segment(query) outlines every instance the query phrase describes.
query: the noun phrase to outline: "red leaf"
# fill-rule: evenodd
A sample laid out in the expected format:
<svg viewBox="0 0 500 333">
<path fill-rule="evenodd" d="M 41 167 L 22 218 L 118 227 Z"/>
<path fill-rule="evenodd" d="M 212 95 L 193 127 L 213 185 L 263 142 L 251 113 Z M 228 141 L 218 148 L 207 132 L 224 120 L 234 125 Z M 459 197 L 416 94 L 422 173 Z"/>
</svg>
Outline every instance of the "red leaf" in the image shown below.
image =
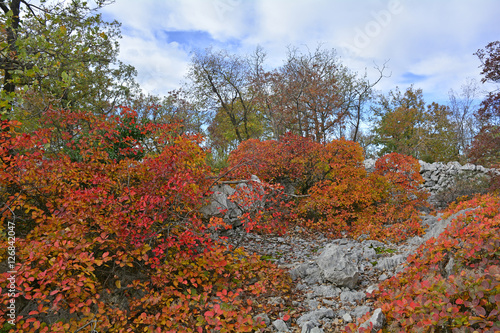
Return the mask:
<svg viewBox="0 0 500 333">
<path fill-rule="evenodd" d="M 486 315 L 486 311 L 483 307 L 479 306 L 476 306 L 474 309 L 477 314 L 481 316 L 485 316 Z"/>
</svg>

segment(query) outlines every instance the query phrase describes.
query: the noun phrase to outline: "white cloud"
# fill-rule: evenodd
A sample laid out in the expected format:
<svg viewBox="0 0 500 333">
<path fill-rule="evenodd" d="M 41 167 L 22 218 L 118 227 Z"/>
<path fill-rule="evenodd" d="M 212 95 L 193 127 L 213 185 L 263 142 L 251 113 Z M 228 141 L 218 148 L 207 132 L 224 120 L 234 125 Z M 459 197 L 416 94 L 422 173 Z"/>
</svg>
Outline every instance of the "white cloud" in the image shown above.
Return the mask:
<svg viewBox="0 0 500 333">
<path fill-rule="evenodd" d="M 154 40 L 147 40 L 136 37 L 130 37 L 126 36 L 122 39 L 121 48 L 121 60 L 135 66 L 138 72 L 137 80 L 144 91 L 156 94 L 165 94 L 169 91 L 180 87 L 181 80 L 187 69 L 189 61 L 189 56 L 185 51 L 181 49 L 177 43 L 161 44 Z"/>
</svg>

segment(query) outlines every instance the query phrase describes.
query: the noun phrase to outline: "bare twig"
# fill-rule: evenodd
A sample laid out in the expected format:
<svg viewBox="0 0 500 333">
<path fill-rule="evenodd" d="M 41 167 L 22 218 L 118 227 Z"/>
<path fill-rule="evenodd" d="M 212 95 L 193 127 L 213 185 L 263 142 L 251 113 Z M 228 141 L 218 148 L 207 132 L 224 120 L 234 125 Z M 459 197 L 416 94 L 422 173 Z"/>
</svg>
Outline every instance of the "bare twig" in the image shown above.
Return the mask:
<svg viewBox="0 0 500 333">
<path fill-rule="evenodd" d="M 82 330 L 86 327 L 92 324 L 93 324 L 93 326 L 91 332 L 92 333 L 98 333 L 95 329 L 97 325 L 97 320 L 93 319 L 87 323 L 83 326 L 77 329 L 74 333 L 76 333 Z M 95 319 L 95 314 L 94 317 Z"/>
</svg>

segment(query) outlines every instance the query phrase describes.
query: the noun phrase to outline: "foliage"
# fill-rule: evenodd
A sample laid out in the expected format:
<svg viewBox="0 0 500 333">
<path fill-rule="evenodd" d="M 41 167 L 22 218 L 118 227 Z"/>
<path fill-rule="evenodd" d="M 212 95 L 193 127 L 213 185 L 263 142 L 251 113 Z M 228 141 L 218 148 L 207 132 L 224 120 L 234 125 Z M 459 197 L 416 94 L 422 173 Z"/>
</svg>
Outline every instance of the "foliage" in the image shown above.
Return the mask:
<svg viewBox="0 0 500 333">
<path fill-rule="evenodd" d="M 447 161 L 456 159 L 458 153 L 452 124 L 450 119 L 451 115 L 448 107 L 434 103 L 426 106 L 421 89 L 414 89 L 412 85 L 403 93 L 398 89 L 390 92 L 387 96 L 381 95 L 377 104 L 374 108 L 375 115 L 379 118 L 375 126 L 376 137 L 374 143 L 382 146 L 380 155 L 393 152 L 411 156 L 428 162 Z"/>
<path fill-rule="evenodd" d="M 470 148 L 470 152 L 469 154 L 472 162 L 476 164 L 482 165 L 486 167 L 495 167 L 500 165 L 500 126 L 492 125 L 484 125 L 479 132 L 475 137 Z"/>
<path fill-rule="evenodd" d="M 373 174 L 367 175 L 363 163 L 363 152 L 358 144 L 344 139 L 336 140 L 324 145 L 303 137 L 287 134 L 278 141 L 271 140 L 261 141 L 254 139 L 243 142 L 229 157 L 229 174 L 234 177 L 248 177 L 253 174 L 272 184 L 280 184 L 291 189 L 285 192 L 296 200 L 297 223 L 305 224 L 311 228 L 337 236 L 346 231 L 351 232 L 353 236 L 360 236 L 365 233 L 374 238 L 400 241 L 411 235 L 420 234 L 422 231 L 416 220 L 418 210 L 424 203 L 426 196 L 418 187 L 423 181 L 419 173 L 419 164 L 415 159 L 397 154 L 391 154 L 380 159 Z"/>
<path fill-rule="evenodd" d="M 14 121 L 4 125 L 8 131 L 1 131 L 0 197 L 2 202 L 1 229 L 1 261 L 7 257 L 9 221 L 15 223 L 17 266 L 16 327 L 10 332 L 60 332 L 75 331 L 95 319 L 100 331 L 203 332 L 214 330 L 222 332 L 249 332 L 260 325 L 251 319 L 255 312 L 253 302 L 260 296 L 289 292 L 289 280 L 279 269 L 255 256 L 249 256 L 240 249 L 230 249 L 213 241 L 209 234 L 211 226 L 218 227 L 218 220 L 212 220 L 208 226 L 202 222 L 197 212 L 204 203 L 210 180 L 206 179 L 210 172 L 205 162 L 205 151 L 200 147 L 201 137 L 191 135 L 179 135 L 174 124 L 135 124 L 134 130 L 147 137 L 142 142 L 120 132 L 125 124 L 129 131 L 135 113 L 126 111 L 124 117 L 102 117 L 83 111 L 50 110 L 45 114 L 45 128 L 29 134 L 16 133 Z M 8 320 L 4 305 L 0 311 L 0 327 Z M 3 289 L 10 274 L 4 272 L 0 278 Z M 3 305 L 9 301 L 8 294 L 2 291 L 0 300 Z M 150 151 L 143 143 L 155 142 L 155 149 Z M 126 142 L 125 146 L 116 146 L 117 141 Z M 138 161 L 137 155 L 147 153 Z"/>
<path fill-rule="evenodd" d="M 28 131 L 38 128 L 40 115 L 50 107 L 72 109 L 85 109 L 96 113 L 105 114 L 113 112 L 115 107 L 131 96 L 137 88 L 134 78 L 136 74 L 134 67 L 121 63 L 118 59 L 118 41 L 120 37 L 119 22 L 105 22 L 96 10 L 110 2 L 105 0 L 95 1 L 97 8 L 92 8 L 87 2 L 78 0 L 69 2 L 51 1 L 43 1 L 37 5 L 24 1 L 2 2 L 1 30 L 6 32 L 6 38 L 0 38 L 0 74 L 3 80 L 0 100 L 3 113 L 9 113 L 8 117 L 22 121 L 24 129 Z"/>
<path fill-rule="evenodd" d="M 295 48 L 290 48 L 284 65 L 271 71 L 266 71 L 260 68 L 254 80 L 255 88 L 258 92 L 257 99 L 258 106 L 266 125 L 275 140 L 288 132 L 301 136 L 310 137 L 315 141 L 324 143 L 332 139 L 346 136 L 346 130 L 352 130 L 352 137 L 356 142 L 361 123 L 365 115 L 365 104 L 372 98 L 372 88 L 382 79 L 384 68 L 377 68 L 380 76 L 373 82 L 368 81 L 366 74 L 362 77 L 350 70 L 340 62 L 335 50 L 326 50 L 319 47 L 312 52 L 304 53 Z M 257 56 L 262 54 L 257 52 Z"/>
<path fill-rule="evenodd" d="M 321 145 L 306 138 L 288 133 L 281 137 L 279 141 L 273 140 L 262 141 L 255 139 L 248 140 L 239 145 L 238 148 L 231 153 L 228 159 L 230 174 L 233 177 L 240 177 L 247 178 L 254 174 L 264 181 L 275 184 L 290 185 L 297 188 L 298 193 L 305 194 L 314 183 L 319 175 L 317 169 L 318 165 L 317 153 L 321 149 Z"/>
<path fill-rule="evenodd" d="M 497 87 L 495 91 L 489 92 L 485 99 L 483 100 L 479 109 L 475 115 L 477 117 L 480 129 L 478 134 L 474 138 L 470 150 L 471 162 L 483 165 L 487 167 L 500 167 L 500 93 Z M 500 76 L 499 64 L 500 62 L 500 41 L 490 42 L 484 49 L 477 50 L 476 54 L 482 62 L 482 83 L 490 82 L 498 85 Z M 492 177 L 492 189 L 500 189 L 500 177 L 497 175 Z"/>
<path fill-rule="evenodd" d="M 500 329 L 500 262 L 498 257 L 500 244 L 500 197 L 491 195 L 484 195 L 451 206 L 442 217 L 446 218 L 464 209 L 469 209 L 453 219 L 449 227 L 436 239 L 432 238 L 409 257 L 407 266 L 404 271 L 380 284 L 380 290 L 373 293 L 376 300 L 375 307 L 381 307 L 387 319 L 387 326 L 383 331 L 396 332 L 417 332 L 422 331 L 445 332 L 492 332 Z M 351 332 L 357 325 L 350 324 Z"/>
<path fill-rule="evenodd" d="M 154 95 L 140 93 L 129 100 L 127 105 L 132 109 L 138 113 L 138 118 L 140 122 L 146 122 L 150 121 L 154 123 L 175 123 L 179 124 L 178 130 L 182 133 L 202 133 L 201 127 L 204 122 L 205 115 L 197 109 L 197 105 L 190 102 L 186 91 L 182 89 L 171 91 L 165 96 L 161 98 Z"/>
<path fill-rule="evenodd" d="M 421 234 L 422 230 L 418 220 L 419 211 L 423 208 L 427 206 L 428 193 L 420 188 L 424 181 L 420 173 L 420 164 L 415 158 L 395 153 L 391 153 L 380 158 L 376 162 L 374 174 L 382 178 L 385 185 L 385 196 L 382 196 L 382 200 L 376 203 L 376 213 L 389 228 L 380 232 L 378 237 L 383 238 L 383 234 L 386 233 L 396 241 L 400 241 L 412 236 Z"/>
<path fill-rule="evenodd" d="M 197 105 L 196 112 L 205 119 L 215 164 L 223 165 L 230 151 L 246 140 L 253 138 L 263 140 L 271 138 L 277 140 L 288 132 L 313 139 L 313 141 L 324 143 L 334 138 L 344 137 L 348 134 L 356 141 L 361 135 L 361 122 L 366 119 L 366 104 L 372 97 L 372 88 L 382 79 L 385 68 L 376 68 L 380 74 L 375 81 L 369 82 L 367 75 L 361 76 L 344 66 L 334 50 L 326 50 L 319 47 L 313 52 L 302 52 L 295 48 L 290 48 L 283 66 L 268 70 L 264 62 L 267 54 L 258 46 L 253 54 L 240 56 L 222 50 L 216 51 L 210 48 L 203 52 L 199 51 L 194 53 L 188 75 L 187 93 L 193 103 Z"/>
<path fill-rule="evenodd" d="M 322 50 L 318 48 L 314 53 L 303 54 L 294 49 L 290 50 L 284 66 L 278 69 L 275 75 L 279 78 L 272 83 L 278 87 L 272 87 L 273 91 L 279 91 L 282 98 L 278 100 L 280 104 L 271 106 L 269 110 L 274 118 L 286 117 L 284 122 L 287 130 L 298 135 L 312 138 L 317 142 L 325 142 L 333 131 L 342 125 L 345 115 L 339 107 L 338 80 L 340 64 L 334 50 Z"/>
<path fill-rule="evenodd" d="M 211 123 L 207 129 L 209 134 L 212 150 L 220 157 L 227 157 L 230 151 L 234 150 L 237 146 L 239 142 L 236 136 L 232 124 L 231 126 L 230 116 L 222 109 L 218 109 Z M 263 133 L 262 121 L 260 119 L 260 114 L 256 113 L 251 113 L 246 116 L 246 121 L 245 130 L 251 138 L 261 137 Z M 240 103 L 235 103 L 234 110 L 236 117 L 243 117 L 242 108 L 239 107 Z"/>
<path fill-rule="evenodd" d="M 362 153 L 359 147 L 350 141 L 331 142 L 335 148 L 327 146 L 329 171 L 324 180 L 315 185 L 311 189 L 309 198 L 304 199 L 304 208 L 309 214 L 306 218 L 319 214 L 317 221 L 307 224 L 338 236 L 340 231 L 349 231 L 353 237 L 365 236 L 384 241 L 389 240 L 399 242 L 411 236 L 421 234 L 422 230 L 417 221 L 418 209 L 425 205 L 426 194 L 420 190 L 419 186 L 423 181 L 419 173 L 419 165 L 417 161 L 409 157 L 393 153 L 385 156 L 377 161 L 375 172 L 367 176 L 362 161 Z"/>
</svg>

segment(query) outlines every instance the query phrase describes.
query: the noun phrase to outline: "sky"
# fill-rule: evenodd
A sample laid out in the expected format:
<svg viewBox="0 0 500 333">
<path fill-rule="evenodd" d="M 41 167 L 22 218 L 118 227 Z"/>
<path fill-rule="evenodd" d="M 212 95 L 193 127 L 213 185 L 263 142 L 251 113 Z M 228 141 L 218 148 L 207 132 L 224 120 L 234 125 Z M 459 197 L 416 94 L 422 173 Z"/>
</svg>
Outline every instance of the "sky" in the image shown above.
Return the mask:
<svg viewBox="0 0 500 333">
<path fill-rule="evenodd" d="M 197 49 L 202 50 L 208 47 L 224 48 L 233 53 L 244 55 L 252 53 L 258 45 L 267 52 L 266 66 L 271 69 L 282 65 L 286 57 L 287 47 L 296 47 L 304 52 L 313 51 L 320 45 L 324 49 L 335 49 L 342 63 L 354 71 L 362 74 L 366 71 L 369 78 L 375 79 L 377 72 L 373 67 L 385 64 L 388 68 L 385 73 L 390 76 L 380 81 L 376 88 L 384 94 L 398 86 L 402 91 L 411 85 L 422 89 L 427 103 L 434 102 L 447 103 L 450 89 L 457 91 L 469 79 L 480 81 L 480 61 L 473 53 L 493 41 L 500 40 L 500 23 L 497 18 L 500 11 L 500 1 L 496 0 L 139 0 L 117 0 L 112 4 L 104 7 L 102 11 L 105 20 L 116 20 L 122 23 L 122 38 L 120 42 L 120 60 L 135 67 L 138 72 L 137 80 L 145 92 L 164 96 L 169 91 L 181 87 L 190 64 L 191 52 Z M 485 90 L 492 90 L 492 86 L 482 85 Z"/>
</svg>

